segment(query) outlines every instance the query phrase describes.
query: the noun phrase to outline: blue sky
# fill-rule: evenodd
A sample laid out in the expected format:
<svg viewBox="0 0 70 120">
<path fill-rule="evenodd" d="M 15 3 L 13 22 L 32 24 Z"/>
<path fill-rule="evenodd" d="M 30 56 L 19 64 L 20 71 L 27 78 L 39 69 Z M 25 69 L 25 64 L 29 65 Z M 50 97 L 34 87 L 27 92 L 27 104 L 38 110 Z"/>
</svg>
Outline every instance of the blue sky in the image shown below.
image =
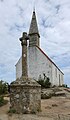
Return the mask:
<svg viewBox="0 0 70 120">
<path fill-rule="evenodd" d="M 21 55 L 21 47 L 19 39 L 23 31 L 27 31 L 28 32 L 32 15 L 33 9 L 35 5 L 37 19 L 38 23 L 38 27 L 40 32 L 40 43 L 41 47 L 47 54 L 57 65 L 57 66 L 61 68 L 65 75 L 64 76 L 64 81 L 69 87 L 70 85 L 70 0 L 32 0 L 25 0 L 27 1 L 21 0 L 0 0 L 0 79 L 10 82 L 16 79 L 15 65 L 20 57 Z"/>
</svg>

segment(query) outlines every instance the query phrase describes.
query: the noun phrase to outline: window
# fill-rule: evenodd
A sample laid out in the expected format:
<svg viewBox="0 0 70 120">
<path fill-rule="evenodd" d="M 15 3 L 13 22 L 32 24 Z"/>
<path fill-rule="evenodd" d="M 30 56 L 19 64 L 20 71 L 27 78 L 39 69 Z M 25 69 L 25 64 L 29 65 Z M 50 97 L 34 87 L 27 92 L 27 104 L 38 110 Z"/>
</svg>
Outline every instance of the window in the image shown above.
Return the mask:
<svg viewBox="0 0 70 120">
<path fill-rule="evenodd" d="M 60 73 L 59 75 L 59 87 L 60 85 Z"/>
<path fill-rule="evenodd" d="M 57 78 L 57 68 L 55 68 L 55 74 Z"/>
</svg>

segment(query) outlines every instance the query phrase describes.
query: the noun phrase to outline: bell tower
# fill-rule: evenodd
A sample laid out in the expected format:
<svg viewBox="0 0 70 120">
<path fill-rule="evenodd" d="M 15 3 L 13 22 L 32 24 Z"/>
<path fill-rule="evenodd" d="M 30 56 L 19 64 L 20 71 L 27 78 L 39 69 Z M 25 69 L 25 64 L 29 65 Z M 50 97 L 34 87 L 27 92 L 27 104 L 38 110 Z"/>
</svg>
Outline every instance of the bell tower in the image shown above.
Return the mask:
<svg viewBox="0 0 70 120">
<path fill-rule="evenodd" d="M 40 37 L 38 29 L 36 17 L 35 11 L 34 9 L 31 22 L 29 32 L 29 45 L 30 47 L 33 46 L 37 46 L 35 45 L 39 46 L 40 42 L 39 39 Z"/>
</svg>

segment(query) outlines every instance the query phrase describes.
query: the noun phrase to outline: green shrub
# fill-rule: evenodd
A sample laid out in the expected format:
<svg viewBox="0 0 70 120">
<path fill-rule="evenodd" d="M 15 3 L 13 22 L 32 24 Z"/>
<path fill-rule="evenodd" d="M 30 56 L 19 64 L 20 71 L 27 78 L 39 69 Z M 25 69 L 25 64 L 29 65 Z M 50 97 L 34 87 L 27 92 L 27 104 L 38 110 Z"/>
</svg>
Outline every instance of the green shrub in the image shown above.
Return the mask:
<svg viewBox="0 0 70 120">
<path fill-rule="evenodd" d="M 51 80 L 47 77 L 45 81 L 44 80 L 44 84 L 45 88 L 50 88 L 51 84 L 50 81 Z"/>
<path fill-rule="evenodd" d="M 64 84 L 61 86 L 67 88 L 67 86 L 68 85 Z"/>
<path fill-rule="evenodd" d="M 10 113 L 16 113 L 16 110 L 13 108 L 12 108 L 7 112 Z"/>
<path fill-rule="evenodd" d="M 43 79 L 39 79 L 37 82 L 42 86 L 40 87 L 44 87 L 44 80 Z"/>
<path fill-rule="evenodd" d="M 0 83 L 0 96 L 2 94 L 6 94 L 8 91 L 8 83 L 5 82 L 1 80 Z"/>
<path fill-rule="evenodd" d="M 0 107 L 6 104 L 7 104 L 8 101 L 6 100 L 4 100 L 3 96 L 0 96 Z"/>
<path fill-rule="evenodd" d="M 49 77 L 47 77 L 44 73 L 43 75 L 43 79 L 40 74 L 39 78 L 37 82 L 41 85 L 42 88 L 50 88 L 51 85 Z"/>
</svg>

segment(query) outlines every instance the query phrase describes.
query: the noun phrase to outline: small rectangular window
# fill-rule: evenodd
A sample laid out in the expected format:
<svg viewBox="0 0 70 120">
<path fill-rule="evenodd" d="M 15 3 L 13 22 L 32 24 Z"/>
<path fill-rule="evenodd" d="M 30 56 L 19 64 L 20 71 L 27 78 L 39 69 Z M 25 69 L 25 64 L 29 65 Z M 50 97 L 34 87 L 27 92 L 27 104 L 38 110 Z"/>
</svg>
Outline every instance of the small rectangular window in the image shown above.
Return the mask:
<svg viewBox="0 0 70 120">
<path fill-rule="evenodd" d="M 59 87 L 61 85 L 60 82 L 60 73 L 59 76 Z"/>
<path fill-rule="evenodd" d="M 55 75 L 57 78 L 57 68 L 55 68 Z"/>
</svg>

